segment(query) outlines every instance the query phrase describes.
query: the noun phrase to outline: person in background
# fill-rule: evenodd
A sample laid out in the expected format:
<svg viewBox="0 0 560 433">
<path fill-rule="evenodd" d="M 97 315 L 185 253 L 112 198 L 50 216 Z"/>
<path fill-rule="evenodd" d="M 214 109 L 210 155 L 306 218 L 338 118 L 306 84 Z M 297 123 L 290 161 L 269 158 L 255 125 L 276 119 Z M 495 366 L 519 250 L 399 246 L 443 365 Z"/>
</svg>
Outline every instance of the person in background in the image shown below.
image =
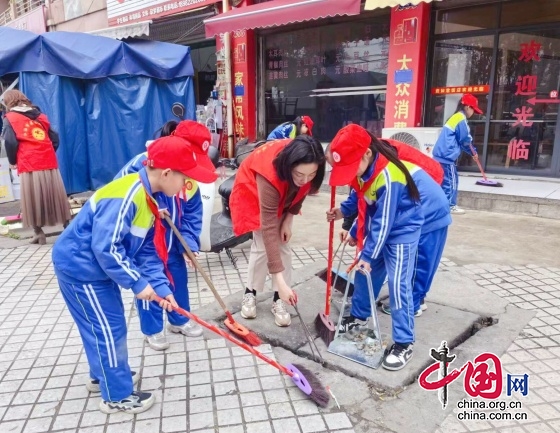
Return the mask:
<svg viewBox="0 0 560 433">
<path fill-rule="evenodd" d="M 305 197 L 311 192 L 318 189 L 322 183 L 325 171 L 325 158 L 323 149 L 319 141 L 308 135 L 300 135 L 295 138 L 271 141 L 258 148 L 243 161 L 237 174 L 230 198 L 230 205 L 234 234 L 239 235 L 253 231 L 253 238 L 249 259 L 246 290 L 243 298 L 241 316 L 247 319 L 253 319 L 257 317 L 256 300 L 256 291 L 263 291 L 267 274 L 271 273 L 274 296 L 271 310 L 277 326 L 283 327 L 291 325 L 291 317 L 284 303 L 294 305 L 297 301 L 297 295 L 291 288 L 291 250 L 289 244 L 292 233 L 293 217 L 299 213 Z"/>
<path fill-rule="evenodd" d="M 202 201 L 198 183 L 192 179 L 188 179 L 181 191 L 173 197 L 168 197 L 160 193 L 155 194 L 159 209 L 165 211 L 178 229 L 192 252 L 198 254 L 200 247 L 200 242 L 199 238 L 202 227 Z M 179 306 L 187 311 L 190 311 L 187 262 L 190 266 L 190 261 L 176 236 L 167 222 L 163 221 L 166 232 L 166 243 L 168 254 L 168 268 L 173 280 L 174 296 Z M 205 126 L 190 120 L 186 120 L 179 123 L 172 121 L 165 124 L 161 130 L 161 135 L 179 137 L 188 141 L 199 165 L 210 171 L 215 169 L 207 154 L 211 140 L 210 132 Z M 137 307 L 142 332 L 145 336 L 149 346 L 154 350 L 160 351 L 166 349 L 170 346 L 165 333 L 163 311 L 157 304 L 137 299 Z M 174 333 L 180 333 L 188 337 L 196 337 L 202 335 L 202 329 L 199 325 L 180 314 L 173 311 L 167 314 L 168 320 L 167 331 Z M 145 152 L 135 157 L 124 166 L 115 179 L 140 171 L 147 157 Z M 146 143 L 150 147 L 151 142 Z"/>
<path fill-rule="evenodd" d="M 52 259 L 61 294 L 76 324 L 83 342 L 90 369 L 90 378 L 86 386 L 87 390 L 101 392 L 100 410 L 108 414 L 120 411 L 131 414 L 145 412 L 155 403 L 154 394 L 134 390 L 133 386 L 139 376 L 130 369 L 128 358 L 126 317 L 120 288 L 131 289 L 137 298 L 144 301 L 154 301 L 156 293 L 161 298 L 160 307 L 170 310 L 177 305 L 170 286 L 165 233 L 154 194 L 159 193 L 172 197 L 180 192 L 189 178 L 208 183 L 215 181 L 216 174 L 199 166 L 189 143 L 183 139 L 171 136 L 158 139 L 149 148 L 144 167 L 138 172 L 115 180 L 96 191 L 86 203 L 72 223 L 60 236 L 53 247 Z"/>
<path fill-rule="evenodd" d="M 268 135 L 267 140 L 273 140 L 278 139 L 289 138 L 293 139 L 297 136 L 302 135 L 307 135 L 312 136 L 312 131 L 314 123 L 310 117 L 305 115 L 297 117 L 293 122 L 286 122 L 278 126 Z"/>
<path fill-rule="evenodd" d="M 4 94 L 3 103 L 8 110 L 3 119 L 2 137 L 5 141 L 6 152 L 11 168 L 16 169 L 21 179 L 21 203 L 22 221 L 24 227 L 33 227 L 34 235 L 30 243 L 42 245 L 46 244 L 46 236 L 41 227 L 54 226 L 60 224 L 66 227 L 69 223 L 71 218 L 70 207 L 55 153 L 59 145 L 59 136 L 51 127 L 48 118 L 21 92 L 17 90 L 9 90 Z"/>
<path fill-rule="evenodd" d="M 440 163 L 444 171 L 444 178 L 442 187 L 448 199 L 451 213 L 454 214 L 463 214 L 466 212 L 457 206 L 458 182 L 458 174 L 456 163 L 462 151 L 472 156 L 475 161 L 478 161 L 478 155 L 472 143 L 473 141 L 467 119 L 471 118 L 474 113 L 483 114 L 482 110 L 478 106 L 478 99 L 474 96 L 468 93 L 463 95 L 459 103 L 455 114 L 450 117 L 445 124 L 441 133 L 437 140 L 433 150 L 433 158 Z"/>
</svg>

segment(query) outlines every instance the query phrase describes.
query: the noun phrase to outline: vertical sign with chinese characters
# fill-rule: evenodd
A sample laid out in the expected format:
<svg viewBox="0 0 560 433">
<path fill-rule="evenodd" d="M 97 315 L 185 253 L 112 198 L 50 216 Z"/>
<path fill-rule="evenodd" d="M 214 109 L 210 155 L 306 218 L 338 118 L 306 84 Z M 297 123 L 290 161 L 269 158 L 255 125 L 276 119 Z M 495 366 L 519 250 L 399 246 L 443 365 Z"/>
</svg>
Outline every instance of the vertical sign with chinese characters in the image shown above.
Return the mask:
<svg viewBox="0 0 560 433">
<path fill-rule="evenodd" d="M 420 126 L 422 110 L 423 93 L 426 69 L 426 56 L 425 49 L 428 43 L 430 15 L 430 4 L 422 3 L 416 6 L 395 6 L 391 12 L 391 21 L 389 59 L 387 83 L 386 110 L 385 128 L 399 128 Z"/>
<path fill-rule="evenodd" d="M 530 103 L 531 98 L 535 98 L 537 94 L 538 80 L 537 75 L 521 75 L 517 77 L 515 96 L 521 96 L 530 98 L 526 101 Z M 529 160 L 529 150 L 531 143 L 527 142 L 520 138 L 516 138 L 511 140 L 508 146 L 508 160 Z M 531 39 L 530 43 L 520 43 L 520 55 L 518 60 L 524 63 L 541 61 L 540 54 L 542 45 Z M 526 105 L 516 108 L 512 116 L 518 119 L 513 123 L 512 127 L 530 127 L 534 124 L 533 117 L 534 117 L 533 108 Z"/>
<path fill-rule="evenodd" d="M 245 138 L 254 139 L 256 135 L 256 64 L 255 37 L 253 31 L 249 30 L 239 30 L 231 33 L 232 84 L 234 132 L 237 139 Z M 218 49 L 221 49 L 221 40 L 218 39 Z"/>
</svg>

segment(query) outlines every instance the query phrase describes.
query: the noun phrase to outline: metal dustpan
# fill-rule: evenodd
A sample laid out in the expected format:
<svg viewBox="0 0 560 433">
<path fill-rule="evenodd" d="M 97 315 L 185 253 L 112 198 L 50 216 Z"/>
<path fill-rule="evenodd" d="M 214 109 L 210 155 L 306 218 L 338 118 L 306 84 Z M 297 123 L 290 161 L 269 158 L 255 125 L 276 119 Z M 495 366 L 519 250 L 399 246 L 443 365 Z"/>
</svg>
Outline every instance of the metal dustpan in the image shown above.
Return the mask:
<svg viewBox="0 0 560 433">
<path fill-rule="evenodd" d="M 343 299 L 338 322 L 334 339 L 328 348 L 329 352 L 371 368 L 376 369 L 381 365 L 385 356 L 386 344 L 383 343 L 376 311 L 375 304 L 372 281 L 369 272 L 363 272 L 367 280 L 371 311 L 371 319 L 365 327 L 355 328 L 351 332 L 341 333 L 340 330 L 346 305 L 351 278 L 347 279 L 347 284 Z M 353 271 L 348 274 L 353 277 L 356 271 Z"/>
</svg>

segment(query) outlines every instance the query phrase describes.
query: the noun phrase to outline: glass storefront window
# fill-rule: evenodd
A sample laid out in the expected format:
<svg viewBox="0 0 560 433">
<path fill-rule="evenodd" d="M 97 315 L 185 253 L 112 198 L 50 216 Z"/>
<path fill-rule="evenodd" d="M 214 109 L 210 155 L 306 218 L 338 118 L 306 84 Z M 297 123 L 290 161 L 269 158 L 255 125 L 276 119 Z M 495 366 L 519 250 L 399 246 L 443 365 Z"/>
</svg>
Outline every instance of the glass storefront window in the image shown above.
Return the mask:
<svg viewBox="0 0 560 433">
<path fill-rule="evenodd" d="M 518 168 L 549 171 L 551 167 L 558 112 L 558 103 L 553 103 L 560 88 L 560 29 L 523 32 L 507 33 L 500 35 L 498 50 L 496 82 L 494 91 L 493 110 L 488 145 L 487 166 L 507 169 Z"/>
<path fill-rule="evenodd" d="M 502 6 L 501 19 L 501 27 L 521 26 L 531 24 L 538 24 L 550 22 L 560 22 L 560 1 L 556 0 L 525 0 L 513 2 L 504 2 Z"/>
<path fill-rule="evenodd" d="M 264 92 L 266 107 L 266 134 L 278 125 L 304 114 L 311 116 L 315 122 L 313 133 L 320 141 L 330 141 L 340 128 L 350 123 L 360 124 L 375 134 L 380 135 L 384 124 L 389 44 L 389 15 L 364 20 L 285 32 L 264 37 Z"/>
<path fill-rule="evenodd" d="M 435 34 L 441 34 L 467 31 L 485 29 L 491 29 L 497 27 L 498 15 L 498 4 L 476 7 L 472 7 L 438 11 L 436 15 L 435 30 Z"/>
<path fill-rule="evenodd" d="M 487 101 L 487 94 L 489 90 L 494 36 L 481 36 L 468 38 L 448 39 L 436 42 L 432 71 L 432 78 L 427 115 L 427 126 L 443 126 L 449 117 L 455 113 L 462 94 L 469 92 L 475 95 L 478 99 L 480 108 L 486 113 Z M 478 151 L 482 152 L 485 130 L 485 116 L 475 114 L 469 121 L 474 144 Z M 461 159 L 459 163 L 472 164 L 472 159 Z"/>
</svg>

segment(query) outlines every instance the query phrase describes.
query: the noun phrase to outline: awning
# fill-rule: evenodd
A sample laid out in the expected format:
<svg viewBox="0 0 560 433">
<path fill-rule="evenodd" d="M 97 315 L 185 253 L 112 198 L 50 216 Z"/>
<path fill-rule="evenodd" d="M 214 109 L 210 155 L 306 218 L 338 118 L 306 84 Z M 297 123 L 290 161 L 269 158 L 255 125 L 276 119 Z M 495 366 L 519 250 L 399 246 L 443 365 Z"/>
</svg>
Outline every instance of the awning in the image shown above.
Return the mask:
<svg viewBox="0 0 560 433">
<path fill-rule="evenodd" d="M 241 8 L 235 9 L 204 21 L 206 36 L 210 37 L 235 30 L 261 28 L 277 26 L 323 18 L 346 15 L 359 15 L 361 0 L 276 0 Z"/>
<path fill-rule="evenodd" d="M 442 1 L 440 0 L 366 0 L 365 6 L 364 10 L 371 10 L 379 8 L 392 7 L 396 6 L 417 5 L 422 2 L 429 3 L 433 1 Z"/>
<path fill-rule="evenodd" d="M 133 37 L 149 36 L 150 32 L 150 24 L 152 24 L 152 20 L 148 21 L 138 22 L 134 23 L 125 25 L 111 27 L 88 32 L 87 33 L 94 35 L 107 37 L 110 38 L 120 40 Z"/>
</svg>

